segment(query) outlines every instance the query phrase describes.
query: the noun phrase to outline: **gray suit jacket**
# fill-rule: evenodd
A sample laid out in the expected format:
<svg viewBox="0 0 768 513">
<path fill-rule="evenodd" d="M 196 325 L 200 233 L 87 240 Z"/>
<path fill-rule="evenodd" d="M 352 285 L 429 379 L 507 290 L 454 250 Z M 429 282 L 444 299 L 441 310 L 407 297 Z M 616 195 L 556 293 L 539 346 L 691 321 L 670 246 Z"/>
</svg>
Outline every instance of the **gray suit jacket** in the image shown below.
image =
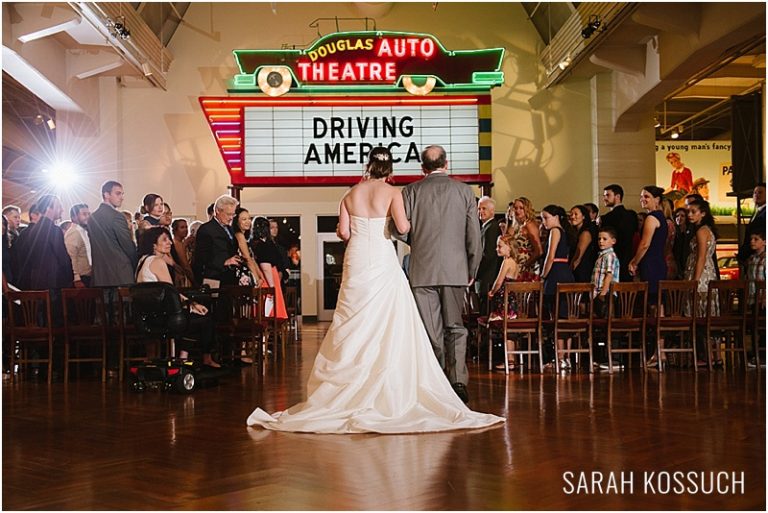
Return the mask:
<svg viewBox="0 0 768 513">
<path fill-rule="evenodd" d="M 409 236 L 411 248 L 409 276 L 412 287 L 438 286 L 467 286 L 471 277 L 475 277 L 480 261 L 482 252 L 476 202 L 473 192 L 469 186 L 453 179 L 445 173 L 432 173 L 421 180 L 407 185 L 402 191 L 406 214 L 412 226 Z"/>
<path fill-rule="evenodd" d="M 134 275 L 137 263 L 137 254 L 136 247 L 132 240 L 130 230 L 123 214 L 103 202 L 96 211 L 92 213 L 88 223 L 92 260 L 92 286 L 119 286 L 133 284 L 135 280 Z"/>
</svg>

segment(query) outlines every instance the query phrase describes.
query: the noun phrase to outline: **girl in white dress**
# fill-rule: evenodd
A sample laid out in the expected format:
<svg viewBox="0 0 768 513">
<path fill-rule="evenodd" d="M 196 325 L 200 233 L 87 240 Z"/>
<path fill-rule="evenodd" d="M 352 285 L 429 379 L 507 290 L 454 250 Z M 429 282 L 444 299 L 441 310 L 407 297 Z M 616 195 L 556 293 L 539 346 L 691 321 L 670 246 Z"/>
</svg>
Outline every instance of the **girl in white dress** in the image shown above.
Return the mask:
<svg viewBox="0 0 768 513">
<path fill-rule="evenodd" d="M 392 155 L 386 148 L 378 147 L 370 152 L 366 178 L 347 192 L 340 204 L 338 235 L 349 242 L 344 259 L 341 289 L 332 323 L 321 345 L 307 384 L 307 400 L 284 411 L 269 415 L 258 407 L 247 419 L 247 425 L 282 431 L 325 433 L 414 433 L 479 428 L 503 422 L 503 418 L 470 410 L 453 391 L 433 352 L 406 278 L 401 268 L 390 238 L 390 223 L 402 234 L 410 230 L 400 191 L 386 182 L 392 171 Z"/>
</svg>

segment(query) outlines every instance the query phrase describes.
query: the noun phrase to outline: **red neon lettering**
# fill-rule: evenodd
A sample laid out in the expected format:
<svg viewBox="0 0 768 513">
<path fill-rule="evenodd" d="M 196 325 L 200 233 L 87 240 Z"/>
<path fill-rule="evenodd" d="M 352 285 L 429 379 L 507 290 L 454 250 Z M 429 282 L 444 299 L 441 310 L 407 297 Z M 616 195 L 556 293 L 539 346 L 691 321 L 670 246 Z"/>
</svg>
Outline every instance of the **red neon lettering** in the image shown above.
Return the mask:
<svg viewBox="0 0 768 513">
<path fill-rule="evenodd" d="M 392 57 L 392 50 L 389 43 L 389 40 L 383 37 L 380 41 L 379 47 L 377 53 L 377 57 L 387 56 Z"/>
<path fill-rule="evenodd" d="M 324 81 L 324 68 L 321 62 L 312 63 L 312 81 Z"/>
<path fill-rule="evenodd" d="M 308 75 L 310 64 L 311 63 L 305 62 L 299 62 L 298 64 L 301 80 L 302 82 L 308 80 Z"/>
<path fill-rule="evenodd" d="M 369 67 L 370 73 L 370 80 L 376 80 L 381 81 L 382 79 L 381 75 L 382 67 L 381 63 L 376 62 L 372 62 Z"/>
<path fill-rule="evenodd" d="M 341 80 L 345 81 L 349 80 L 354 81 L 356 80 L 354 69 L 352 63 L 345 63 L 342 73 Z"/>
<path fill-rule="evenodd" d="M 397 57 L 405 57 L 406 53 L 406 43 L 404 39 L 399 39 L 399 38 L 394 40 L 394 55 Z"/>
<path fill-rule="evenodd" d="M 433 56 L 435 51 L 435 45 L 433 40 L 428 38 L 421 39 L 420 50 L 423 58 L 429 58 Z"/>
<path fill-rule="evenodd" d="M 338 73 L 339 71 L 339 62 L 328 62 L 328 81 L 338 81 L 339 77 Z"/>
<path fill-rule="evenodd" d="M 396 69 L 395 62 L 386 62 L 384 67 L 385 77 L 386 81 L 394 82 L 396 79 Z"/>
</svg>

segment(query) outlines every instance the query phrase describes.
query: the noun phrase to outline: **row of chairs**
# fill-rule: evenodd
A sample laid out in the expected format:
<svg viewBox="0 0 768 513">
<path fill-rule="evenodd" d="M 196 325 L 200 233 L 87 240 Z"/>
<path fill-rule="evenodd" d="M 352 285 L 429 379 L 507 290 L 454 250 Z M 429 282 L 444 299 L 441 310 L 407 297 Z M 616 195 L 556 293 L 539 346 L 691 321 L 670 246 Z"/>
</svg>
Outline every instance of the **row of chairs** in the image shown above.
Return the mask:
<svg viewBox="0 0 768 513">
<path fill-rule="evenodd" d="M 54 358 L 58 344 L 63 342 L 63 379 L 68 382 L 71 364 L 90 362 L 99 364 L 101 381 L 105 381 L 107 373 L 107 351 L 109 340 L 118 339 L 119 380 L 124 379 L 126 365 L 132 362 L 145 360 L 154 352 L 174 355 L 174 338 L 150 333 L 137 326 L 130 287 L 117 288 L 117 295 L 114 315 L 108 315 L 103 288 L 81 288 L 61 289 L 63 325 L 54 326 L 53 307 L 49 291 L 10 291 L 5 294 L 8 314 L 4 331 L 11 375 L 15 379 L 15 369 L 24 372 L 32 364 L 45 364 L 47 368 L 47 382 L 51 384 Z M 291 318 L 285 320 L 265 316 L 264 307 L 267 297 L 274 294 L 274 290 L 248 287 L 229 287 L 210 291 L 216 305 L 226 305 L 227 313 L 212 312 L 217 324 L 216 331 L 234 342 L 244 341 L 245 354 L 241 354 L 240 344 L 232 343 L 228 354 L 223 356 L 232 359 L 244 356 L 252 358 L 255 364 L 263 364 L 264 347 L 270 338 L 274 341 L 274 352 L 277 357 L 285 355 L 291 324 L 299 323 Z M 84 356 L 81 350 L 86 345 L 91 347 L 90 352 Z M 293 333 L 295 339 L 299 333 L 297 328 Z"/>
<path fill-rule="evenodd" d="M 713 337 L 718 334 L 729 337 L 730 343 L 725 345 L 724 351 L 742 354 L 745 368 L 747 363 L 746 333 L 750 333 L 754 344 L 758 368 L 760 364 L 760 350 L 765 351 L 765 282 L 756 282 L 755 306 L 751 309 L 747 303 L 747 283 L 743 281 L 711 281 L 708 286 L 706 316 L 696 317 L 697 283 L 692 281 L 660 281 L 656 303 L 662 308 L 649 308 L 647 282 L 615 283 L 611 285 L 606 315 L 593 315 L 592 285 L 579 283 L 558 284 L 554 304 L 554 318 L 546 318 L 542 282 L 510 282 L 504 286 L 503 312 L 508 312 L 510 303 L 517 306 L 514 316 L 506 315 L 495 321 L 486 316 L 477 319 L 476 340 L 478 352 L 485 338 L 488 345 L 488 367 L 492 369 L 494 334 L 498 333 L 505 346 L 504 364 L 505 372 L 509 373 L 508 357 L 538 357 L 539 369 L 544 369 L 543 354 L 544 334 L 551 334 L 553 340 L 572 338 L 578 343 L 570 352 L 589 357 L 589 372 L 593 369 L 593 337 L 596 332 L 603 333 L 608 355 L 609 372 L 613 372 L 614 354 L 638 354 L 642 368 L 646 367 L 646 333 L 655 333 L 656 342 L 674 334 L 680 337 L 680 344 L 657 344 L 656 357 L 660 371 L 668 353 L 691 353 L 694 369 L 698 360 L 696 338 L 697 330 L 703 330 L 709 370 L 713 367 Z M 556 361 L 563 357 L 560 350 L 555 349 Z M 617 343 L 619 337 L 627 343 Z M 758 351 L 760 340 L 764 346 Z"/>
</svg>

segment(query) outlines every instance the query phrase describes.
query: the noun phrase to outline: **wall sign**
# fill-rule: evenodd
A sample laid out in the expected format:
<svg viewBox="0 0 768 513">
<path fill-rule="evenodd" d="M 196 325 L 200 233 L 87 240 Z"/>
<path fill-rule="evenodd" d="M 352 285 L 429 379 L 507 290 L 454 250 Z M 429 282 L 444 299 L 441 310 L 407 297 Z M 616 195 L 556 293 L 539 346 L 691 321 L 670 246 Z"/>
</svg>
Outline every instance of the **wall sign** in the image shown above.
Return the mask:
<svg viewBox="0 0 768 513">
<path fill-rule="evenodd" d="M 489 183 L 491 179 L 491 132 L 490 89 L 503 83 L 504 76 L 500 69 L 504 48 L 448 51 L 433 35 L 402 32 L 363 31 L 330 34 L 320 38 L 304 50 L 234 50 L 239 71 L 230 82 L 229 93 L 265 93 L 257 96 L 201 97 L 200 103 L 231 177 L 232 184 L 237 186 L 350 185 L 359 182 L 369 150 L 377 146 L 390 147 L 395 159 L 396 183 L 406 183 L 421 178 L 420 153 L 429 144 L 440 144 L 447 149 L 450 171 L 456 178 L 469 183 Z"/>
<path fill-rule="evenodd" d="M 420 152 L 429 144 L 441 144 L 448 152 L 450 172 L 457 179 L 471 183 L 487 183 L 491 181 L 491 123 L 489 95 L 475 96 L 453 95 L 422 97 L 398 96 L 334 97 L 292 97 L 288 98 L 254 97 L 201 97 L 200 103 L 231 176 L 232 184 L 241 186 L 322 185 L 350 185 L 359 182 L 369 150 L 377 145 L 389 147 L 395 159 L 395 183 L 407 183 L 421 178 Z"/>
<path fill-rule="evenodd" d="M 448 51 L 433 35 L 401 32 L 365 31 L 328 34 L 318 39 L 305 50 L 235 50 L 234 54 L 240 71 L 232 80 L 230 92 L 250 92 L 261 91 L 271 96 L 279 96 L 293 90 L 318 92 L 355 86 L 382 91 L 397 91 L 403 88 L 411 94 L 426 95 L 434 89 L 465 90 L 486 90 L 503 83 L 504 75 L 500 69 L 504 48 Z"/>
</svg>

